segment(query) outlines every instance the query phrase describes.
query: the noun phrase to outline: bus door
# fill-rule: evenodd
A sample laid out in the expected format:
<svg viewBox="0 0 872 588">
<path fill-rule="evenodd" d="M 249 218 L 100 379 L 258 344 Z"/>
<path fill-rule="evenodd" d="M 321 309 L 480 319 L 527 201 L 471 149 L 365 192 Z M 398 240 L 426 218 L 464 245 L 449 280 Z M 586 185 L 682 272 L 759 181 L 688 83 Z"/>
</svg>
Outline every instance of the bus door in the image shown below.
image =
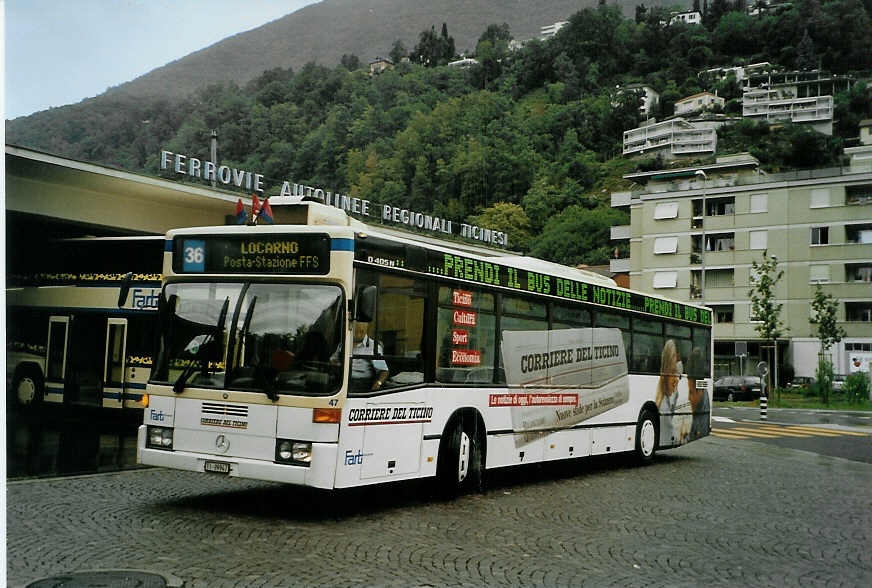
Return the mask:
<svg viewBox="0 0 872 588">
<path fill-rule="evenodd" d="M 66 370 L 68 341 L 70 317 L 66 316 L 51 316 L 49 320 L 46 354 L 46 361 L 45 388 L 44 401 L 62 403 L 64 399 L 64 389 Z"/>
<path fill-rule="evenodd" d="M 120 318 L 109 318 L 106 333 L 105 357 L 104 362 L 102 407 L 110 408 L 123 408 L 126 378 L 127 319 Z"/>
</svg>

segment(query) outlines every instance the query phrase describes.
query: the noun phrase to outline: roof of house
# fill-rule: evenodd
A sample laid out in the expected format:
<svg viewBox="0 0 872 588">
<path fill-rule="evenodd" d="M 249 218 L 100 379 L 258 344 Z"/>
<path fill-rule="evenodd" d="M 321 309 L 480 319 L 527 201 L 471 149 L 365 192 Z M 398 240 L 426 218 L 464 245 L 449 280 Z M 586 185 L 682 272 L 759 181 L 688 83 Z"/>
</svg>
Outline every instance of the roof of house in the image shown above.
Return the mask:
<svg viewBox="0 0 872 588">
<path fill-rule="evenodd" d="M 718 98 L 718 96 L 710 92 L 701 92 L 703 93 L 698 93 L 681 99 L 676 101 L 676 104 L 687 101 L 695 99 L 699 97 L 706 96 L 706 95 L 711 96 Z"/>
</svg>

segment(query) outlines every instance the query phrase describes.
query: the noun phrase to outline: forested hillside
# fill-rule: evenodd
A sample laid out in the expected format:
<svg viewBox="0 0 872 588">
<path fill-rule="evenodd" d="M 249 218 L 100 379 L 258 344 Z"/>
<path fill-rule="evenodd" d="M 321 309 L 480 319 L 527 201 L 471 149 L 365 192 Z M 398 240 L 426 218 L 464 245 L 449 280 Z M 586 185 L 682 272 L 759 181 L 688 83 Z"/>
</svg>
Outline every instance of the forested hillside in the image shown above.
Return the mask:
<svg viewBox="0 0 872 588">
<path fill-rule="evenodd" d="M 513 247 L 562 263 L 602 263 L 612 254 L 608 236 L 610 225 L 627 223 L 625 213 L 609 208 L 609 192 L 622 185 L 621 174 L 655 163 L 620 158 L 622 131 L 638 125 L 638 96 L 614 91 L 617 85 L 645 81 L 662 94 L 658 117 L 671 115 L 671 101 L 704 90 L 718 90 L 723 97 L 738 98 L 735 81 L 716 82 L 696 74 L 706 68 L 767 61 L 789 68 L 819 66 L 829 71 L 869 78 L 872 59 L 869 8 L 859 0 L 802 0 L 778 13 L 751 17 L 720 0 L 709 5 L 703 26 L 664 25 L 668 12 L 640 7 L 634 18 L 625 18 L 619 7 L 603 5 L 578 11 L 552 41 L 532 41 L 519 51 L 509 52 L 510 27 L 499 22 L 483 30 L 476 46 L 477 66 L 462 70 L 442 65 L 454 56 L 451 30 L 437 22 L 420 33 L 410 51 L 414 61 L 373 77 L 349 54 L 335 67 L 311 64 L 296 70 L 275 67 L 240 87 L 233 83 L 212 85 L 179 102 L 170 99 L 146 100 L 120 95 L 91 108 L 81 105 L 48 111 L 31 126 L 8 125 L 8 141 L 82 159 L 157 174 L 160 148 L 208 159 L 210 130 L 219 130 L 219 158 L 226 164 L 265 173 L 268 194 L 277 194 L 282 180 L 329 188 L 376 201 L 402 203 L 409 208 L 509 231 Z M 752 151 L 769 169 L 837 164 L 843 138 L 857 136 L 857 122 L 872 115 L 865 82 L 858 82 L 849 93 L 837 96 L 837 134 L 831 138 L 797 126 L 778 129 L 746 123 L 724 130 L 719 144 L 723 151 Z"/>
</svg>

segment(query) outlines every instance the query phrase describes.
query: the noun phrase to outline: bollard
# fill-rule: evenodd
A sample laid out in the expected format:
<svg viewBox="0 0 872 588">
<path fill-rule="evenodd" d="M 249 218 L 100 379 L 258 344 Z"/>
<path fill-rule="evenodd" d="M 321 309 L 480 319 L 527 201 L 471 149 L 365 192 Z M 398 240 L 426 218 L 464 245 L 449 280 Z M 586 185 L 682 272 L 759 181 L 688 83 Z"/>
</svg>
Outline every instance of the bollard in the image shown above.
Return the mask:
<svg viewBox="0 0 872 588">
<path fill-rule="evenodd" d="M 760 396 L 760 420 L 767 420 L 767 396 Z"/>
</svg>

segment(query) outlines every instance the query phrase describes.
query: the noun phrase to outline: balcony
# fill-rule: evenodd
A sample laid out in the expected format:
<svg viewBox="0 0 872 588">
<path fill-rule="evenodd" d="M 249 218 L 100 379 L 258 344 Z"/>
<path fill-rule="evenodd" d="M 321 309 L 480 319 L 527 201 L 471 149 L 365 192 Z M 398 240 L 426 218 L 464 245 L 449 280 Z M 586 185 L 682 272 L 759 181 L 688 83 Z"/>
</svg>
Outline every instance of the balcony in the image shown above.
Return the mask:
<svg viewBox="0 0 872 588">
<path fill-rule="evenodd" d="M 617 207 L 630 206 L 632 197 L 632 192 L 615 192 L 611 194 L 611 207 Z"/>
<path fill-rule="evenodd" d="M 630 262 L 630 258 L 625 258 L 621 259 L 610 259 L 610 271 L 616 273 L 626 273 L 630 272 L 631 267 Z"/>
<path fill-rule="evenodd" d="M 631 225 L 621 225 L 619 226 L 614 226 L 610 227 L 610 240 L 626 240 L 631 238 Z"/>
</svg>

